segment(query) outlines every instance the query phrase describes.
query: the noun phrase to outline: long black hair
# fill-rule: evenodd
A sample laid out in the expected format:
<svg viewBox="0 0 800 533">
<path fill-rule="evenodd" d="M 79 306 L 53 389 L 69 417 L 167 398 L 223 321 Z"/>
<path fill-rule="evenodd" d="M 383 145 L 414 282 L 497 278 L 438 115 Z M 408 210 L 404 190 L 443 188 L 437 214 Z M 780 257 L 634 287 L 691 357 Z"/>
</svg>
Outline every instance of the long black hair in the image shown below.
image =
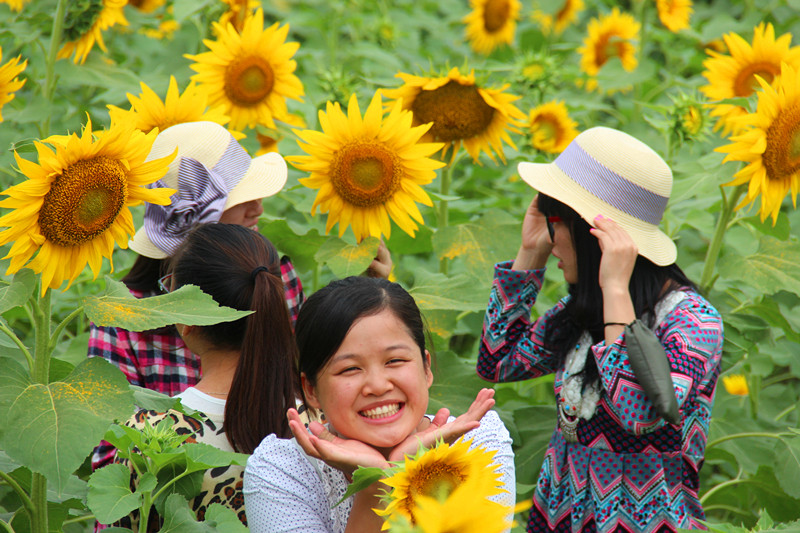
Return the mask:
<svg viewBox="0 0 800 533">
<path fill-rule="evenodd" d="M 424 358 L 426 349 L 424 322 L 416 303 L 411 295 L 398 284 L 382 278 L 352 276 L 332 283 L 312 294 L 306 301 L 297 316 L 296 334 L 299 356 L 299 373 L 304 373 L 311 384 L 315 385 L 318 374 L 338 349 L 352 326 L 360 318 L 377 314 L 386 309 L 390 310 L 405 326 Z"/>
<path fill-rule="evenodd" d="M 540 193 L 538 199 L 538 209 L 545 216 L 558 216 L 568 226 L 576 256 L 578 282 L 568 286 L 570 298 L 563 310 L 549 322 L 547 334 L 558 358 L 559 364 L 563 366 L 566 356 L 575 346 L 583 331 L 588 331 L 594 344 L 600 342 L 604 337 L 603 297 L 599 282 L 599 270 L 602 254 L 597 238 L 590 233 L 591 226 L 574 210 L 562 202 Z M 681 287 L 695 288 L 694 284 L 675 263 L 661 267 L 639 254 L 636 261 L 629 285 L 629 289 L 636 317 L 643 318 L 646 314 L 650 321 L 647 325 L 652 327 L 655 316 L 655 304 L 668 293 Z M 588 357 L 585 369 L 584 384 L 595 383 L 599 376 L 594 358 Z"/>
<path fill-rule="evenodd" d="M 190 284 L 196 285 L 221 305 L 240 310 L 253 310 L 252 314 L 235 321 L 200 327 L 200 332 L 204 339 L 216 347 L 240 351 L 240 357 L 226 402 L 224 426 L 227 438 L 236 451 L 251 454 L 266 435 L 273 433 L 282 438 L 290 437 L 285 411 L 294 405 L 296 394 L 295 362 L 297 353 L 281 276 L 279 255 L 270 241 L 255 231 L 238 225 L 217 223 L 199 225 L 190 232 L 170 262 L 174 287 Z"/>
</svg>

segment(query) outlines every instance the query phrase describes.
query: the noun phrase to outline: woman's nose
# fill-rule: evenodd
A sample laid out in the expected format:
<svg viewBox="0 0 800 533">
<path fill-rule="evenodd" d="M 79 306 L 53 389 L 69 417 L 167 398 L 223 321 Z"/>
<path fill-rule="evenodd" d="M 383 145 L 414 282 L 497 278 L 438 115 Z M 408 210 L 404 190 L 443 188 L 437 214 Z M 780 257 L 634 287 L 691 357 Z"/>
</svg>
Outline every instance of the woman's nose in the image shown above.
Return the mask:
<svg viewBox="0 0 800 533">
<path fill-rule="evenodd" d="M 371 372 L 367 375 L 366 380 L 362 389 L 364 395 L 380 396 L 390 391 L 394 388 L 393 384 L 387 373 L 383 370 Z"/>
<path fill-rule="evenodd" d="M 255 217 L 259 216 L 264 212 L 263 206 L 262 199 L 252 200 L 252 201 L 248 203 L 247 209 L 248 215 Z"/>
</svg>

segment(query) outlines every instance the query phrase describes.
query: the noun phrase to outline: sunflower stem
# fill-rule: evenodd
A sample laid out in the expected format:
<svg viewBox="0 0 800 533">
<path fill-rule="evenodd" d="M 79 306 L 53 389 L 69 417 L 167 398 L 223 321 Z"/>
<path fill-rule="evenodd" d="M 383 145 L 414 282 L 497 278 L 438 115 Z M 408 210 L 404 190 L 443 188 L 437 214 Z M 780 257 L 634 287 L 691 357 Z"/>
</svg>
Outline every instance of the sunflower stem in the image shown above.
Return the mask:
<svg viewBox="0 0 800 533">
<path fill-rule="evenodd" d="M 31 518 L 31 533 L 48 533 L 47 496 L 47 479 L 41 473 L 33 472 L 31 483 L 31 500 L 33 507 L 33 512 Z"/>
<path fill-rule="evenodd" d="M 16 344 L 27 360 L 29 368 L 29 370 L 33 375 L 34 367 L 34 360 L 30 352 L 24 344 L 14 332 L 9 328 L 2 323 L 0 323 L 0 330 L 4 333 Z"/>
<path fill-rule="evenodd" d="M 716 263 L 720 252 L 723 239 L 740 196 L 744 193 L 744 184 L 736 186 L 730 197 L 726 198 L 723 191 L 723 208 L 720 214 L 714 234 L 708 248 L 700 281 L 700 291 L 706 295 L 713 285 L 713 279 Z"/>
<path fill-rule="evenodd" d="M 62 320 L 56 328 L 50 339 L 50 350 L 52 351 L 55 347 L 58 341 L 61 334 L 67 325 L 75 318 L 81 314 L 84 310 L 83 306 L 80 306 L 71 313 L 64 319 Z"/>
<path fill-rule="evenodd" d="M 50 47 L 47 55 L 46 64 L 46 71 L 44 91 L 44 96 L 47 103 L 52 104 L 55 87 L 55 65 L 59 48 L 61 44 L 67 0 L 58 0 L 58 2 L 53 20 Z M 49 114 L 40 127 L 40 137 L 44 138 L 49 135 L 50 118 Z"/>
<path fill-rule="evenodd" d="M 0 471 L 0 478 L 9 486 L 13 489 L 22 502 L 24 510 L 28 515 L 31 519 L 34 511 L 33 503 L 25 491 L 10 474 Z"/>
<path fill-rule="evenodd" d="M 451 161 L 442 171 L 440 182 L 440 193 L 442 197 L 439 201 L 438 220 L 438 229 L 442 229 L 448 226 L 448 219 L 449 215 L 448 210 L 449 206 L 446 198 L 449 194 L 453 169 L 456 163 L 455 153 Z M 439 265 L 439 271 L 447 276 L 449 259 L 441 257 Z"/>
<path fill-rule="evenodd" d="M 647 21 L 646 19 L 650 0 L 641 0 L 639 13 L 640 27 L 638 58 L 638 64 L 641 65 L 645 57 L 645 49 L 647 33 Z M 641 116 L 641 108 L 643 84 L 639 83 L 636 86 L 636 98 L 634 98 L 634 103 L 636 116 Z"/>
</svg>

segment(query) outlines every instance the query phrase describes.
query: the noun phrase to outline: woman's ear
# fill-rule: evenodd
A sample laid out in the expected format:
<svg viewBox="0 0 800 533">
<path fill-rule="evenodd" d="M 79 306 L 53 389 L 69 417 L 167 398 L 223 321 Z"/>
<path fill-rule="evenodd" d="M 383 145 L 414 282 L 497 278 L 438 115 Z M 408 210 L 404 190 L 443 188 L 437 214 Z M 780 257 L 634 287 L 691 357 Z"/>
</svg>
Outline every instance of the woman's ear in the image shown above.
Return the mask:
<svg viewBox="0 0 800 533">
<path fill-rule="evenodd" d="M 315 388 L 307 377 L 305 373 L 301 373 L 301 384 L 306 402 L 311 407 L 315 409 L 321 410 L 321 406 L 319 402 L 318 398 L 316 394 Z"/>
<path fill-rule="evenodd" d="M 427 387 L 429 388 L 432 386 L 434 378 L 432 373 L 431 362 L 432 361 L 430 352 L 427 350 L 425 350 L 424 361 L 426 376 Z"/>
</svg>

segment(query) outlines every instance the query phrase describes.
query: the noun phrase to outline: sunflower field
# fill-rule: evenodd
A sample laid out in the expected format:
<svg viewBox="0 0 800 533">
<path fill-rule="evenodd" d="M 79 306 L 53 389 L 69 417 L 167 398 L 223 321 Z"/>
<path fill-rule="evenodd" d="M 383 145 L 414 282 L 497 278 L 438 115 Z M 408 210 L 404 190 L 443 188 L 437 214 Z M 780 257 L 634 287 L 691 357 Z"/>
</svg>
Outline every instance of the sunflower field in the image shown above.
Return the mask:
<svg viewBox="0 0 800 533">
<path fill-rule="evenodd" d="M 160 178 L 171 158 L 145 160 L 158 131 L 180 122 L 207 120 L 226 125 L 252 156 L 276 150 L 289 162 L 289 182 L 278 195 L 266 199 L 258 229 L 293 260 L 307 295 L 334 279 L 365 271 L 383 239 L 393 258 L 392 278 L 408 289 L 423 310 L 433 338 L 435 363 L 430 410 L 446 405 L 455 413 L 464 411 L 484 383 L 475 374 L 475 360 L 495 262 L 513 258 L 519 246 L 522 216 L 535 193 L 517 175 L 517 162 L 551 162 L 580 131 L 597 125 L 620 129 L 651 145 L 674 169 L 672 194 L 661 228 L 678 243 L 678 263 L 724 317 L 725 348 L 699 492 L 711 530 L 800 530 L 800 213 L 796 209 L 800 167 L 800 0 L 187 0 L 0 0 L 0 471 L 0 530 L 8 532 L 91 531 L 96 517 L 111 520 L 120 506 L 136 507 L 152 495 L 90 481 L 90 453 L 114 421 L 125 421 L 135 405 L 162 405 L 163 399 L 129 387 L 117 368 L 86 357 L 90 321 L 150 329 L 156 323 L 206 323 L 231 319 L 199 294 L 181 293 L 167 310 L 137 309 L 119 281 L 136 258 L 126 243 L 141 223 L 145 202 L 167 203 L 171 191 L 147 186 Z M 497 409 L 514 439 L 518 501 L 529 500 L 556 420 L 552 377 L 496 386 Z M 184 501 L 172 494 L 160 503 L 174 509 L 174 520 L 163 531 L 237 531 L 223 513 L 196 523 Z M 534 313 L 551 308 L 567 290 L 561 272 L 551 264 Z M 242 459 L 222 455 L 186 460 L 197 470 Z M 117 433 L 119 447 L 144 445 Z"/>
</svg>

